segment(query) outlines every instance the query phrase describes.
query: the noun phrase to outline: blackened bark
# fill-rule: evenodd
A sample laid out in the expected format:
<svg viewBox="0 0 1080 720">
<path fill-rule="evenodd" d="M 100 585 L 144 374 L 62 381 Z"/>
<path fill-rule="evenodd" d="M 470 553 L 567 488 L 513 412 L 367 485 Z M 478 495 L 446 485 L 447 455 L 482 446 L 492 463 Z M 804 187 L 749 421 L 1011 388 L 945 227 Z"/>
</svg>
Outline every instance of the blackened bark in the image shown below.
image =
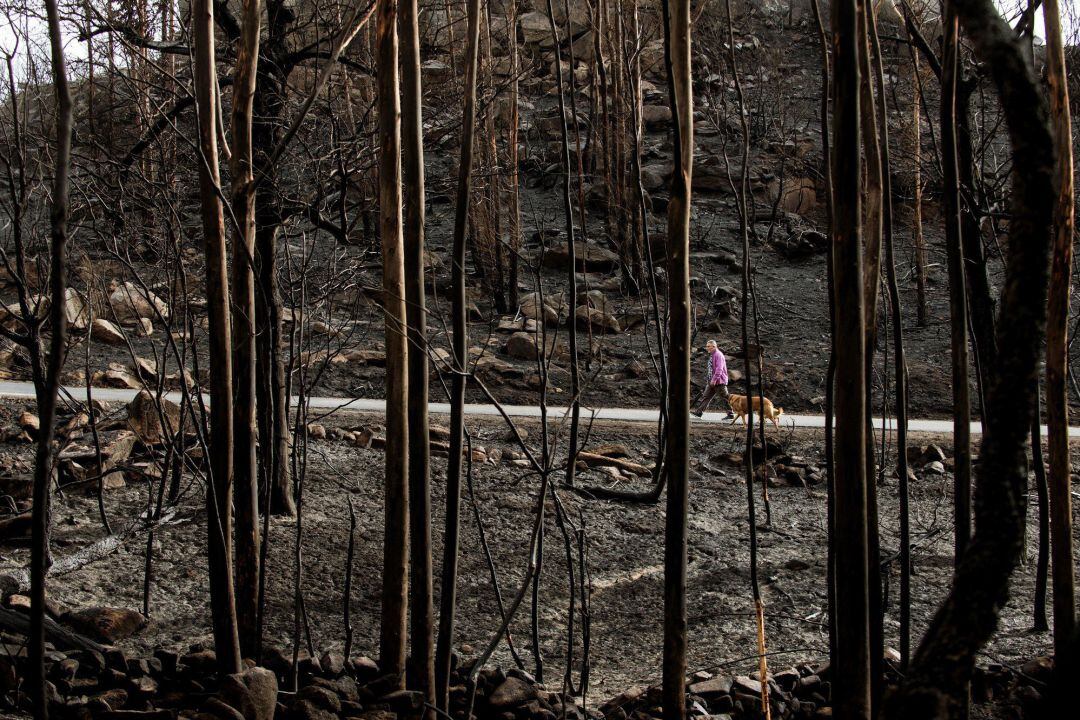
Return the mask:
<svg viewBox="0 0 1080 720">
<path fill-rule="evenodd" d="M 870 657 L 866 487 L 866 336 L 864 320 L 863 253 L 860 152 L 861 144 L 859 47 L 859 8 L 855 0 L 836 0 L 832 3 L 833 87 L 833 212 L 832 241 L 835 315 L 835 396 L 836 428 L 834 432 L 834 530 L 836 538 L 834 578 L 837 622 L 835 675 L 833 697 L 835 716 L 847 720 L 864 720 L 870 716 Z"/>
<path fill-rule="evenodd" d="M 209 579 L 214 640 L 219 672 L 226 675 L 241 670 L 233 580 L 232 551 L 232 361 L 230 349 L 230 320 L 223 206 L 219 196 L 220 178 L 218 166 L 217 127 L 218 123 L 214 35 L 214 9 L 209 0 L 195 0 L 192 6 L 195 88 L 198 110 L 201 157 L 200 170 L 200 192 L 206 256 L 206 282 L 209 335 L 211 423 L 210 460 L 206 495 Z"/>
<path fill-rule="evenodd" d="M 426 720 L 435 720 L 434 639 L 431 527 L 430 459 L 428 409 L 428 367 L 425 288 L 424 284 L 425 194 L 420 43 L 417 0 L 403 0 L 400 27 L 402 35 L 402 163 L 404 198 L 405 293 L 409 343 L 408 364 L 409 392 L 408 396 L 410 563 L 410 677 L 428 705 L 421 715 Z"/>
<path fill-rule="evenodd" d="M 379 207 L 383 273 L 382 300 L 385 322 L 386 350 L 386 423 L 384 532 L 382 610 L 380 645 L 381 670 L 396 676 L 403 689 L 405 678 L 409 543 L 407 384 L 407 346 L 402 223 L 402 176 L 398 55 L 398 0 L 377 0 L 376 46 L 378 95 L 377 102 L 379 133 Z"/>
<path fill-rule="evenodd" d="M 664 576 L 663 712 L 665 720 L 683 720 L 686 715 L 686 603 L 689 443 L 691 310 L 689 280 L 689 240 L 693 154 L 693 104 L 691 76 L 690 0 L 664 0 L 664 9 L 666 61 L 674 132 L 674 163 L 668 212 L 668 232 L 667 239 L 669 334 L 668 434 L 666 448 L 667 502 L 665 528 Z"/>
<path fill-rule="evenodd" d="M 1057 143 L 1056 188 L 1057 192 L 1054 216 L 1054 245 L 1049 292 L 1046 361 L 1050 520 L 1053 586 L 1054 647 L 1056 656 L 1063 657 L 1073 637 L 1076 621 L 1075 575 L 1074 565 L 1071 471 L 1068 434 L 1069 416 L 1067 380 L 1068 362 L 1068 329 L 1074 236 L 1074 191 L 1072 147 L 1073 142 L 1065 57 L 1058 0 L 1043 0 L 1047 47 L 1047 80 L 1049 87 L 1051 118 Z"/>
<path fill-rule="evenodd" d="M 959 26 L 952 0 L 945 3 L 941 117 L 945 234 L 949 282 L 952 371 L 954 456 L 954 560 L 959 564 L 970 538 L 971 525 L 970 390 L 969 386 L 968 309 L 960 216 L 960 190 L 958 168 L 956 108 L 959 67 Z"/>
<path fill-rule="evenodd" d="M 256 382 L 254 245 L 255 233 L 252 126 L 253 99 L 258 64 L 261 29 L 261 0 L 243 0 L 241 19 L 241 35 L 237 44 L 231 117 L 232 137 L 232 154 L 230 158 L 232 211 L 236 226 L 233 244 L 232 325 L 234 385 L 233 426 L 234 446 L 233 461 L 233 499 L 235 515 L 235 547 L 236 557 L 235 590 L 240 647 L 243 657 L 253 657 L 257 651 L 259 633 L 260 539 L 256 466 Z"/>
<path fill-rule="evenodd" d="M 453 372 L 450 397 L 451 411 L 447 484 L 443 564 L 441 578 L 440 613 L 435 665 L 436 679 L 436 700 L 440 710 L 447 710 L 456 610 L 456 589 L 459 545 L 462 456 L 464 448 L 464 407 L 466 380 L 468 336 L 465 276 L 466 232 L 468 224 L 474 154 L 480 19 L 480 0 L 469 0 L 467 7 L 468 28 L 467 53 L 465 68 L 465 91 L 452 249 L 452 282 L 451 297 Z"/>
<path fill-rule="evenodd" d="M 52 330 L 47 358 L 43 391 L 38 397 L 39 428 L 35 452 L 31 520 L 31 604 L 27 678 L 36 716 L 47 720 L 49 712 L 44 654 L 46 598 L 45 577 L 48 560 L 51 490 L 54 462 L 53 444 L 57 397 L 65 354 L 66 330 L 66 265 L 69 207 L 69 184 L 73 107 L 68 84 L 59 14 L 56 0 L 46 0 L 52 77 L 56 100 L 56 148 L 50 212 L 50 318 Z"/>
</svg>

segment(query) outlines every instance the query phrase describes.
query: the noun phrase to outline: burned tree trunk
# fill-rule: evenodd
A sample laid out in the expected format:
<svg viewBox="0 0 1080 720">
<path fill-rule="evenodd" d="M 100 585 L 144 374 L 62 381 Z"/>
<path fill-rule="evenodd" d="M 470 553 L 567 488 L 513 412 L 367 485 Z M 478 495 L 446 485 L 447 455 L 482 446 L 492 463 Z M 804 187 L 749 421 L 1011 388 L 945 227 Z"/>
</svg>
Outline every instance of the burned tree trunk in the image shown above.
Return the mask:
<svg viewBox="0 0 1080 720">
<path fill-rule="evenodd" d="M 223 206 L 220 197 L 217 134 L 218 103 L 215 60 L 213 4 L 208 0 L 194 0 L 192 8 L 195 88 L 201 153 L 200 174 L 200 192 L 203 230 L 205 238 L 207 310 L 209 322 L 209 347 L 211 423 L 210 458 L 206 496 L 209 576 L 213 630 L 218 667 L 222 674 L 240 672 L 241 665 L 234 594 L 232 556 L 232 466 L 233 444 L 232 413 L 232 361 L 230 347 L 230 320 Z"/>
<path fill-rule="evenodd" d="M 835 320 L 835 405 L 836 421 L 834 455 L 834 531 L 837 538 L 834 575 L 837 624 L 835 677 L 833 701 L 837 717 L 854 720 L 869 719 L 871 700 L 866 474 L 866 335 L 864 323 L 863 252 L 860 156 L 861 138 L 860 125 L 859 8 L 855 0 L 834 0 L 832 5 L 833 59 L 833 158 L 832 163 L 833 205 L 832 243 Z"/>
<path fill-rule="evenodd" d="M 73 106 L 68 84 L 59 14 L 55 0 L 45 0 L 51 56 L 51 69 L 56 102 L 56 146 L 50 215 L 50 318 L 52 330 L 45 372 L 44 393 L 38 397 L 39 428 L 34 463 L 31 523 L 31 604 L 27 678 L 37 717 L 48 719 L 49 702 L 45 669 L 45 623 L 46 601 L 45 576 L 47 570 L 50 518 L 51 490 L 54 462 L 53 446 L 57 397 L 64 360 L 67 324 L 66 303 L 69 177 L 71 164 L 71 146 Z"/>
<path fill-rule="evenodd" d="M 1046 349 L 1046 369 L 1049 472 L 1048 483 L 1050 504 L 1054 634 L 1055 655 L 1063 657 L 1071 640 L 1076 623 L 1075 586 L 1069 445 L 1068 434 L 1069 415 L 1067 382 L 1068 360 L 1068 329 L 1074 234 L 1074 194 L 1071 116 L 1058 0 L 1045 0 L 1043 7 L 1047 45 L 1047 65 L 1051 118 L 1057 146 L 1056 182 L 1057 192 L 1054 219 L 1053 257 L 1050 281 Z"/>
<path fill-rule="evenodd" d="M 693 152 L 693 104 L 691 72 L 690 0 L 664 0 L 666 61 L 674 135 L 674 170 L 671 183 L 667 238 L 669 337 L 668 433 L 665 466 L 667 478 L 667 500 L 664 561 L 664 581 L 663 707 L 665 720 L 682 720 L 686 715 L 686 602 L 689 445 L 691 305 L 690 291 L 689 246 Z"/>
<path fill-rule="evenodd" d="M 452 350 L 454 363 L 450 397 L 451 413 L 448 463 L 447 468 L 446 511 L 438 638 L 436 653 L 436 699 L 440 710 L 447 710 L 456 609 L 456 591 L 460 525 L 460 507 L 462 468 L 462 454 L 464 447 L 464 408 L 468 338 L 465 277 L 466 234 L 469 212 L 474 151 L 480 19 L 480 0 L 470 0 L 467 6 L 468 27 L 467 54 L 465 65 L 465 92 L 452 250 Z"/>
<path fill-rule="evenodd" d="M 260 569 L 258 495 L 256 471 L 256 388 L 254 244 L 255 228 L 252 128 L 253 99 L 258 65 L 261 24 L 261 0 L 244 0 L 233 85 L 232 113 L 231 198 L 236 234 L 233 243 L 232 325 L 234 382 L 233 431 L 235 446 L 233 457 L 236 563 L 235 588 L 237 622 L 242 656 L 253 657 L 258 644 L 258 594 Z"/>
<path fill-rule="evenodd" d="M 945 2 L 941 116 L 941 149 L 943 166 L 945 235 L 949 281 L 952 369 L 954 455 L 954 535 L 955 561 L 958 565 L 970 539 L 971 525 L 971 494 L 969 358 L 967 334 L 968 307 L 960 215 L 960 194 L 957 146 L 957 86 L 959 70 L 959 26 L 954 2 Z"/>
<path fill-rule="evenodd" d="M 520 55 L 517 39 L 517 0 L 510 0 L 506 41 L 509 49 L 511 68 L 509 95 L 510 114 L 507 131 L 507 162 L 509 173 L 509 204 L 508 208 L 509 222 L 509 233 L 507 253 L 507 304 L 512 311 L 519 307 L 519 255 L 521 247 L 521 212 L 519 166 L 519 93 Z"/>
<path fill-rule="evenodd" d="M 428 360 L 426 334 L 426 303 L 424 282 L 425 204 L 420 43 L 417 0 L 404 0 L 401 13 L 402 49 L 402 159 L 404 194 L 404 247 L 406 310 L 409 343 L 408 364 L 409 389 L 408 404 L 410 544 L 411 626 L 410 675 L 429 706 L 423 716 L 427 720 L 435 720 L 434 635 L 432 574 L 429 424 L 428 419 Z"/>
<path fill-rule="evenodd" d="M 381 667 L 384 672 L 398 676 L 400 685 L 404 687 L 409 558 L 408 435 L 407 410 L 408 392 L 404 254 L 402 228 L 402 176 L 398 61 L 397 0 L 377 0 L 376 48 L 378 93 L 377 102 L 379 133 L 379 208 L 383 271 L 382 302 L 385 320 L 386 354 L 386 422 L 384 531 L 382 613 L 380 644 Z"/>
<path fill-rule="evenodd" d="M 561 159 L 563 166 L 563 176 L 561 186 L 562 199 L 567 246 L 567 287 L 570 316 L 568 324 L 568 336 L 571 388 L 571 414 L 568 441 L 568 456 L 565 479 L 566 484 L 572 487 L 574 483 L 580 419 L 580 388 L 576 314 L 577 294 L 577 271 L 574 224 L 571 194 L 569 137 L 567 128 L 562 65 L 559 49 L 560 43 L 551 0 L 547 0 L 548 17 L 552 39 L 556 54 L 555 71 L 561 134 Z M 567 22 L 569 28 L 569 14 L 567 10 Z M 575 111 L 574 119 L 576 125 L 577 119 Z M 574 66 L 571 62 L 571 75 Z"/>
<path fill-rule="evenodd" d="M 267 162 L 268 157 L 280 140 L 280 119 L 285 106 L 287 47 L 285 29 L 294 19 L 291 9 L 284 7 L 284 0 L 267 0 L 266 38 L 260 45 L 259 79 L 254 91 L 252 141 L 254 154 L 260 161 L 260 171 L 255 192 L 255 260 L 258 288 L 256 295 L 256 361 L 258 421 L 262 488 L 260 493 L 262 510 L 291 517 L 296 511 L 289 467 L 290 429 L 285 364 L 281 349 L 283 343 L 282 300 L 278 282 L 277 253 L 278 236 L 282 220 L 277 182 L 277 163 Z"/>
</svg>

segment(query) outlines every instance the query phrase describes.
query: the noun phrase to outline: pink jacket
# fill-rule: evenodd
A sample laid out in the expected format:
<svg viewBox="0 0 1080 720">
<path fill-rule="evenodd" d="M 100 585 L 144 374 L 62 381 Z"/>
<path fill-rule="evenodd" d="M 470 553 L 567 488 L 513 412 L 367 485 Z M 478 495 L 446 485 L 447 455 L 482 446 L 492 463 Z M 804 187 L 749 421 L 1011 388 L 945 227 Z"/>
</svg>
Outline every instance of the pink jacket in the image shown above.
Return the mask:
<svg viewBox="0 0 1080 720">
<path fill-rule="evenodd" d="M 717 349 L 715 349 L 708 360 L 708 385 L 727 385 L 729 381 L 726 359 L 722 352 Z"/>
</svg>

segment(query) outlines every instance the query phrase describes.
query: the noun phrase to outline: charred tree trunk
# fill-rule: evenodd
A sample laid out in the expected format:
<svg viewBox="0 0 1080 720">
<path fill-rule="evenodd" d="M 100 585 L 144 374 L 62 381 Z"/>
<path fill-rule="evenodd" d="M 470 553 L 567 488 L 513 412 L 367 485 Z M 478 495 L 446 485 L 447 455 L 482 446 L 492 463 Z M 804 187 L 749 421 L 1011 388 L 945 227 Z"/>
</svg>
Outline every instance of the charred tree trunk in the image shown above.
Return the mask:
<svg viewBox="0 0 1080 720">
<path fill-rule="evenodd" d="M 256 296 L 256 361 L 258 421 L 262 487 L 260 493 L 262 510 L 274 514 L 292 516 L 296 511 L 289 467 L 290 431 L 288 397 L 284 358 L 281 351 L 284 339 L 281 292 L 278 285 L 277 244 L 281 219 L 276 163 L 268 163 L 267 158 L 280 139 L 280 120 L 284 108 L 286 79 L 283 73 L 285 56 L 287 52 L 285 29 L 294 17 L 281 0 L 268 0 L 267 5 L 266 39 L 260 45 L 259 77 L 254 91 L 252 139 L 254 154 L 260 161 L 261 172 L 255 194 L 255 254 L 258 289 Z"/>
<path fill-rule="evenodd" d="M 64 362 L 67 324 L 66 305 L 68 219 L 73 105 L 68 84 L 59 14 L 56 0 L 46 0 L 52 78 L 56 101 L 56 145 L 50 214 L 50 304 L 49 313 L 52 330 L 46 364 L 44 391 L 38 398 L 39 427 L 34 463 L 31 523 L 31 604 L 27 678 L 37 717 L 48 719 L 49 703 L 45 670 L 45 623 L 46 601 L 45 576 L 47 571 L 51 500 L 50 496 L 54 464 L 53 442 L 55 433 L 55 417 L 61 370 Z"/>
<path fill-rule="evenodd" d="M 957 151 L 961 226 L 960 234 L 963 250 L 963 262 L 969 315 L 968 322 L 973 351 L 972 355 L 977 375 L 981 413 L 985 404 L 985 390 L 989 383 L 989 373 L 996 360 L 995 325 L 995 300 L 992 295 L 981 229 L 976 213 L 975 162 L 972 141 L 971 116 L 971 95 L 977 85 L 974 81 L 966 80 L 958 83 L 956 99 L 956 147 Z"/>
<path fill-rule="evenodd" d="M 975 496 L 976 533 L 960 559 L 949 595 L 938 610 L 926 632 L 906 677 L 886 703 L 886 718 L 964 717 L 975 657 L 997 626 L 999 611 L 1008 601 L 1010 576 L 1019 561 L 1023 545 L 1027 475 L 1026 447 L 1033 415 L 1033 395 L 1026 391 L 1036 382 L 1039 350 L 1045 328 L 1052 225 L 1056 195 L 1054 191 L 1054 146 L 1049 127 L 1046 102 L 1027 63 L 1019 40 L 989 0 L 953 0 L 952 4 L 980 61 L 984 63 L 995 83 L 1011 140 L 1012 182 L 1013 193 L 1004 294 L 997 329 L 998 360 L 988 392 L 977 492 Z"/>
<path fill-rule="evenodd" d="M 867 543 L 872 701 L 871 714 L 875 716 L 883 689 L 884 637 L 878 516 L 877 481 L 872 414 L 874 357 L 877 344 L 883 241 L 885 230 L 885 182 L 889 169 L 884 163 L 883 144 L 887 144 L 886 127 L 882 127 L 884 116 L 883 84 L 880 75 L 875 17 L 870 2 L 862 0 L 860 33 L 861 105 L 860 109 L 864 150 L 865 178 L 863 230 L 864 234 L 864 320 L 865 334 L 866 449 L 865 453 L 866 473 Z"/>
<path fill-rule="evenodd" d="M 467 56 L 465 60 L 465 92 L 452 250 L 452 350 L 454 362 L 450 401 L 451 409 L 449 458 L 447 468 L 446 510 L 438 640 L 436 651 L 436 699 L 440 710 L 447 710 L 456 609 L 456 591 L 460 526 L 460 508 L 462 469 L 462 455 L 464 448 L 464 406 L 467 364 L 468 337 L 465 278 L 466 232 L 468 223 L 474 151 L 480 21 L 480 0 L 469 0 L 467 7 Z"/>
<path fill-rule="evenodd" d="M 406 637 L 409 559 L 408 432 L 407 413 L 408 391 L 404 253 L 402 229 L 402 173 L 399 84 L 398 77 L 398 0 L 377 0 L 376 46 L 378 91 L 377 104 L 379 131 L 379 208 L 383 271 L 382 301 L 385 320 L 386 352 L 386 417 L 384 543 L 381 634 L 380 639 L 381 670 L 397 676 L 402 688 L 405 680 Z"/>
<path fill-rule="evenodd" d="M 561 189 L 568 254 L 567 267 L 567 283 L 569 315 L 568 326 L 568 336 L 571 388 L 571 414 L 568 441 L 568 456 L 565 479 L 566 484 L 572 487 L 574 483 L 580 419 L 580 384 L 577 339 L 577 328 L 576 309 L 577 305 L 576 254 L 573 212 L 571 197 L 569 135 L 567 127 L 563 77 L 559 37 L 553 13 L 552 0 L 547 0 L 548 18 L 556 55 L 555 64 L 561 134 L 561 158 L 563 165 L 563 175 Z M 575 113 L 574 122 L 578 122 Z M 567 22 L 569 28 L 569 12 Z"/>
<path fill-rule="evenodd" d="M 903 335 L 903 317 L 894 254 L 892 185 L 891 180 L 891 159 L 884 84 L 882 50 L 876 23 L 871 15 L 870 20 L 870 37 L 875 63 L 873 68 L 877 99 L 877 122 L 879 130 L 879 154 L 882 171 L 882 236 L 886 277 L 894 345 L 895 415 L 897 431 L 897 471 L 899 478 L 900 543 L 899 556 L 901 565 L 900 592 L 900 636 L 901 662 L 905 667 L 909 659 L 910 613 L 910 535 L 908 506 L 907 419 L 907 371 Z M 872 662 L 883 663 L 884 651 L 883 603 L 879 593 L 875 627 L 877 646 L 872 647 Z M 875 558 L 871 558 L 870 576 L 872 592 L 881 588 L 880 565 Z M 877 665 L 873 680 L 883 684 L 883 665 Z M 871 546 L 872 553 L 879 544 L 873 532 Z M 880 702 L 881 694 L 875 694 L 875 710 Z M 872 522 L 877 522 L 876 506 L 871 515 Z M 884 467 L 885 456 L 881 460 Z"/>
<path fill-rule="evenodd" d="M 1046 607 L 1047 584 L 1050 558 L 1049 495 L 1047 473 L 1043 454 L 1040 422 L 1041 408 L 1040 385 L 1037 379 L 1032 388 L 1035 405 L 1031 427 L 1031 451 L 1038 510 L 1038 540 L 1033 608 L 1033 630 L 1042 632 L 1049 629 Z"/>
<path fill-rule="evenodd" d="M 663 709 L 665 720 L 682 720 L 686 715 L 686 599 L 689 445 L 691 305 L 689 282 L 689 239 L 693 154 L 693 104 L 691 72 L 690 0 L 665 0 L 663 5 L 665 29 L 666 62 L 674 133 L 674 166 L 668 211 L 668 240 L 667 244 L 669 331 L 668 437 L 666 445 L 667 501 L 664 561 L 664 581 Z"/>
<path fill-rule="evenodd" d="M 836 716 L 845 720 L 864 720 L 870 717 L 871 693 L 867 530 L 866 463 L 866 336 L 864 319 L 863 250 L 860 156 L 861 138 L 860 126 L 859 9 L 855 0 L 833 0 L 832 9 L 834 83 L 833 88 L 833 224 L 832 229 L 834 300 L 836 311 L 835 373 L 834 510 L 836 544 L 834 577 L 837 623 L 835 679 L 833 700 Z"/>
<path fill-rule="evenodd" d="M 403 0 L 401 17 L 402 45 L 402 160 L 404 195 L 405 292 L 409 342 L 408 365 L 409 390 L 408 397 L 410 564 L 411 576 L 410 625 L 410 676 L 429 705 L 422 715 L 427 720 L 435 719 L 434 634 L 432 575 L 430 465 L 428 409 L 428 367 L 425 288 L 424 281 L 425 203 L 420 42 L 417 0 Z"/>
<path fill-rule="evenodd" d="M 211 419 L 210 460 L 206 495 L 209 577 L 214 640 L 219 671 L 223 674 L 240 672 L 241 664 L 234 593 L 232 558 L 232 474 L 233 436 L 232 358 L 230 348 L 230 319 L 223 205 L 221 201 L 217 135 L 218 103 L 215 60 L 213 3 L 208 0 L 194 0 L 192 7 L 195 88 L 201 153 L 200 172 L 200 192 L 203 230 L 205 238 L 207 310 L 209 322 L 209 352 Z"/>
<path fill-rule="evenodd" d="M 952 371 L 954 456 L 954 533 L 955 561 L 958 566 L 971 537 L 971 492 L 969 359 L 967 335 L 968 307 L 961 232 L 957 142 L 957 87 L 959 68 L 959 25 L 954 1 L 949 0 L 945 3 L 941 120 L 945 231 L 949 277 Z"/>
<path fill-rule="evenodd" d="M 243 0 L 241 34 L 237 46 L 237 55 L 233 85 L 232 113 L 231 198 L 236 233 L 233 243 L 232 325 L 234 382 L 233 431 L 234 442 L 233 467 L 236 561 L 235 586 L 236 612 L 241 654 L 253 658 L 258 644 L 258 594 L 260 569 L 258 495 L 256 468 L 256 387 L 254 250 L 255 224 L 252 130 L 253 97 L 258 66 L 261 25 L 261 0 Z"/>
<path fill-rule="evenodd" d="M 1057 657 L 1065 657 L 1076 623 L 1075 582 L 1068 427 L 1069 419 L 1067 379 L 1068 365 L 1068 329 L 1074 234 L 1074 192 L 1071 119 L 1059 6 L 1057 0 L 1044 0 L 1043 8 L 1047 46 L 1047 65 L 1051 118 L 1057 149 L 1053 258 L 1050 282 L 1046 345 L 1046 369 L 1051 545 L 1053 577 L 1054 648 Z"/>
<path fill-rule="evenodd" d="M 912 228 L 915 260 L 917 325 L 924 328 L 928 324 L 927 281 L 927 265 L 926 244 L 922 226 L 922 150 L 920 104 L 917 96 L 912 99 L 912 122 L 913 196 Z M 912 53 L 912 64 L 913 86 L 917 86 L 920 81 L 919 53 Z"/>
<path fill-rule="evenodd" d="M 510 12 L 507 25 L 507 43 L 509 50 L 511 65 L 511 72 L 509 93 L 510 117 L 507 135 L 507 149 L 509 177 L 509 231 L 507 259 L 507 303 L 511 311 L 516 311 L 519 305 L 519 254 L 521 246 L 521 216 L 519 162 L 519 89 L 520 55 L 517 40 L 517 0 L 512 0 L 509 4 Z"/>
</svg>

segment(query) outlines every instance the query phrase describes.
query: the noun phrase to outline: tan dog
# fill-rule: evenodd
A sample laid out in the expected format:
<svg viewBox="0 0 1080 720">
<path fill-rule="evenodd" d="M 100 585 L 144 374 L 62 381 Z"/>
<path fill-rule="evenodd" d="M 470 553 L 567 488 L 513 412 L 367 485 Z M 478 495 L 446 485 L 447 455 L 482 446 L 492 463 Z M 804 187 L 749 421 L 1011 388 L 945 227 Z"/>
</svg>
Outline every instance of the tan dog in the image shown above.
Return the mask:
<svg viewBox="0 0 1080 720">
<path fill-rule="evenodd" d="M 754 411 L 762 417 L 762 422 L 766 419 L 771 420 L 776 428 L 779 429 L 779 420 L 784 412 L 783 407 L 774 407 L 772 401 L 764 397 L 764 412 L 760 411 L 761 398 L 753 395 L 751 404 Z M 746 423 L 746 417 L 748 413 L 747 400 L 746 395 L 731 394 L 728 399 L 729 405 L 732 411 L 736 416 L 732 423 L 739 419 Z"/>
</svg>

